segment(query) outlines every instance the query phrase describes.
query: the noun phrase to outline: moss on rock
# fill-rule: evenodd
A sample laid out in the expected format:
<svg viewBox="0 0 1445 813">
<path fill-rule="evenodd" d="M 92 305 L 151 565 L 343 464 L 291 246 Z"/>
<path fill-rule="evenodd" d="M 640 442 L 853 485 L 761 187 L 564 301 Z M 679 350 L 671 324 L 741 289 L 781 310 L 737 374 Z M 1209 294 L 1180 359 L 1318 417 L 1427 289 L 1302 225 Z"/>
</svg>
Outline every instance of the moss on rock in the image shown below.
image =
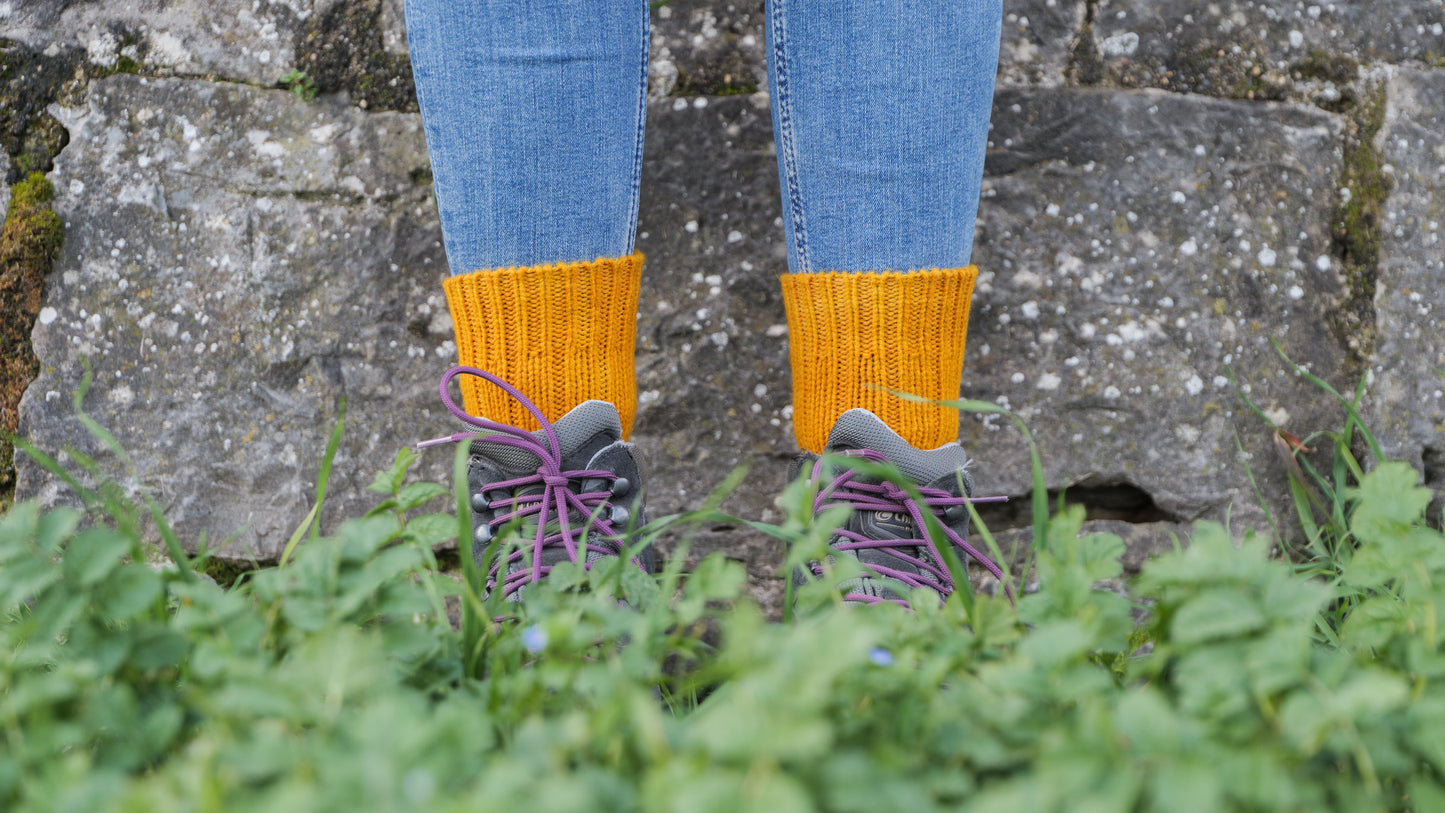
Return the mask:
<svg viewBox="0 0 1445 813">
<path fill-rule="evenodd" d="M 356 106 L 373 111 L 395 110 L 415 113 L 417 105 L 409 57 L 390 53 L 384 48 L 380 0 L 360 0 L 355 2 L 337 4 L 325 13 L 311 17 L 297 44 L 297 71 L 313 83 L 315 90 L 325 94 L 347 90 Z"/>
<path fill-rule="evenodd" d="M 46 112 L 47 106 L 56 100 L 67 86 L 76 84 L 78 73 L 83 73 L 79 52 L 63 51 L 51 56 L 16 42 L 0 39 L 0 147 L 12 157 L 9 183 L 19 182 L 31 172 L 49 172 L 53 159 L 67 143 L 68 135 L 62 126 Z"/>
<path fill-rule="evenodd" d="M 1354 80 L 1358 74 L 1359 64 L 1354 58 L 1346 54 L 1333 53 L 1315 48 L 1294 66 L 1294 71 L 1299 78 L 1324 80 L 1344 85 Z"/>
<path fill-rule="evenodd" d="M 18 406 L 21 395 L 40 370 L 30 344 L 30 334 L 39 313 L 45 278 L 63 240 L 63 225 L 50 205 L 55 190 L 41 173 L 34 173 L 14 186 L 7 216 L 0 234 L 0 311 L 8 315 L 0 325 L 0 431 L 11 435 L 18 430 Z M 15 484 L 13 445 L 7 438 L 0 441 L 0 508 L 9 507 Z"/>
<path fill-rule="evenodd" d="M 1351 111 L 1344 151 L 1344 166 L 1339 204 L 1332 225 L 1335 254 L 1341 263 L 1345 290 L 1343 300 L 1332 315 L 1331 327 L 1342 344 L 1349 349 L 1352 360 L 1363 364 L 1373 348 L 1375 337 L 1375 289 L 1383 231 L 1381 211 L 1392 185 L 1378 139 L 1384 121 L 1386 102 L 1384 87 L 1367 91 Z"/>
</svg>

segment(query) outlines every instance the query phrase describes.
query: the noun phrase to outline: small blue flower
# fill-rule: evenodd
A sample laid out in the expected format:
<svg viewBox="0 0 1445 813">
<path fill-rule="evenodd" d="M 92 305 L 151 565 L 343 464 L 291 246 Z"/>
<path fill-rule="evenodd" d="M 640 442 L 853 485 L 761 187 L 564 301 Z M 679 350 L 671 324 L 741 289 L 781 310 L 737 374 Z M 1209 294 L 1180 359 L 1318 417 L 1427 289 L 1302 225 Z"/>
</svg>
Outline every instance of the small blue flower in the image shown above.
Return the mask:
<svg viewBox="0 0 1445 813">
<path fill-rule="evenodd" d="M 521 634 L 521 638 L 523 645 L 529 652 L 534 654 L 542 652 L 547 646 L 549 638 L 546 630 L 536 625 L 532 625 L 523 630 Z"/>
<path fill-rule="evenodd" d="M 880 647 L 876 647 L 869 652 L 869 660 L 875 665 L 884 667 L 893 665 L 894 659 L 890 651 Z"/>
</svg>

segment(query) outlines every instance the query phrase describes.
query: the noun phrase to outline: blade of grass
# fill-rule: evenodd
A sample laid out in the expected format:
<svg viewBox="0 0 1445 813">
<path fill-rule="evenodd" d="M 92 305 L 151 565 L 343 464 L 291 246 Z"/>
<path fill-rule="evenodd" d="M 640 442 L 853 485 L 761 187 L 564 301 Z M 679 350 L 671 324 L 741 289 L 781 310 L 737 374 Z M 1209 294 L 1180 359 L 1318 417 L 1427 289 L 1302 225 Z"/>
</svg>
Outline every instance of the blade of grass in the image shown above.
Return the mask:
<svg viewBox="0 0 1445 813">
<path fill-rule="evenodd" d="M 87 431 L 115 455 L 124 465 L 128 474 L 134 475 L 134 465 L 115 436 L 87 414 L 83 408 L 84 399 L 93 381 L 93 370 L 88 357 L 81 357 L 81 364 L 84 371 L 80 385 L 71 397 L 73 410 Z M 159 505 L 144 487 L 137 484 L 137 488 L 155 524 L 169 555 L 183 580 L 189 582 L 195 579 L 191 558 L 187 555 Z M 111 497 L 102 498 L 95 492 L 85 488 L 55 461 L 44 455 L 27 442 L 15 437 L 6 436 L 19 448 L 26 452 L 36 462 L 71 486 L 88 506 L 104 501 L 110 509 Z M 122 522 L 122 517 L 113 511 L 108 511 L 114 521 Z M 84 462 L 95 464 L 87 458 Z"/>
<path fill-rule="evenodd" d="M 792 482 L 785 487 L 778 503 L 784 512 L 783 527 L 758 522 L 746 521 L 747 526 L 784 542 L 786 552 L 781 574 L 784 580 L 784 594 L 783 617 L 784 623 L 793 623 L 796 617 L 795 608 L 796 601 L 797 576 L 800 572 L 805 579 L 811 579 L 812 573 L 806 568 L 799 569 L 793 555 L 794 545 L 798 540 L 806 538 L 817 517 L 812 510 L 821 483 L 809 476 L 807 472 L 800 470 Z"/>
<path fill-rule="evenodd" d="M 461 602 L 463 672 L 470 678 L 480 677 L 480 671 L 476 668 L 480 654 L 486 621 L 483 617 L 486 610 L 481 599 L 482 579 L 475 557 L 468 480 L 469 444 L 463 443 L 458 445 L 454 456 L 452 481 L 458 527 L 457 545 L 463 573 L 463 582 Z M 495 537 L 488 549 L 486 561 L 494 554 L 497 541 Z"/>
<path fill-rule="evenodd" d="M 1264 518 L 1269 521 L 1269 527 L 1270 533 L 1274 534 L 1274 539 L 1280 539 L 1279 528 L 1274 522 L 1274 514 L 1269 507 L 1269 501 L 1264 500 L 1264 492 L 1254 477 L 1254 467 L 1244 463 L 1244 475 L 1250 482 L 1250 486 L 1254 491 L 1254 501 L 1259 504 L 1260 510 L 1264 512 Z M 1234 433 L 1234 447 L 1243 459 L 1244 453 L 1244 440 L 1240 438 L 1240 432 L 1235 428 Z"/>
<path fill-rule="evenodd" d="M 1256 479 L 1243 447 L 1242 439 L 1236 427 L 1233 431 L 1236 449 L 1241 459 L 1246 461 L 1244 465 L 1245 473 L 1253 491 L 1257 502 L 1270 526 L 1272 537 L 1277 540 L 1284 540 L 1278 524 L 1265 496 Z M 1237 381 L 1232 366 L 1226 365 L 1226 372 L 1231 386 L 1237 398 L 1273 431 L 1279 428 L 1252 400 L 1243 390 Z"/>
<path fill-rule="evenodd" d="M 346 395 L 342 394 L 338 400 L 338 416 L 327 444 L 318 476 L 313 510 L 315 517 L 309 538 L 313 543 L 320 535 L 320 524 L 321 511 L 326 495 L 333 462 L 343 434 L 347 405 Z"/>
<path fill-rule="evenodd" d="M 1357 424 L 1355 418 L 1351 417 L 1346 422 L 1344 429 L 1338 438 L 1337 453 L 1348 468 L 1357 482 L 1363 479 L 1364 473 L 1350 448 L 1352 444 L 1354 432 L 1357 428 L 1364 429 L 1363 424 Z M 1357 385 L 1353 403 L 1357 411 L 1362 401 L 1366 386 L 1366 380 L 1363 376 Z"/>
<path fill-rule="evenodd" d="M 977 605 L 976 596 L 966 570 L 952 544 L 948 542 L 942 524 L 933 512 L 925 510 L 922 514 L 929 538 L 942 557 L 954 583 L 955 591 L 948 599 L 958 596 L 969 619 L 975 618 Z M 914 501 L 922 506 L 924 498 L 910 482 L 901 485 Z"/>
<path fill-rule="evenodd" d="M 319 504 L 314 504 L 289 538 L 287 543 L 278 562 L 278 567 L 284 567 L 290 559 L 296 547 L 312 525 L 318 512 Z"/>
<path fill-rule="evenodd" d="M 1295 459 L 1303 471 L 1309 475 L 1323 495 L 1324 502 L 1333 503 L 1337 498 L 1337 493 L 1332 481 L 1319 472 L 1308 459 L 1296 454 Z M 1302 441 L 1302 445 L 1308 446 L 1322 438 L 1328 438 L 1332 449 L 1338 442 L 1339 437 L 1321 432 L 1310 435 Z"/>
<path fill-rule="evenodd" d="M 683 538 L 673 550 L 659 577 L 661 601 L 665 607 L 671 602 L 682 580 L 683 568 L 685 561 L 691 550 L 691 544 L 689 540 Z"/>
<path fill-rule="evenodd" d="M 346 399 L 343 394 L 338 401 L 338 417 L 332 431 L 321 463 L 313 505 L 289 539 L 278 562 L 278 567 L 284 567 L 290 559 L 301 538 L 309 533 L 309 539 L 314 542 L 319 536 L 320 527 L 319 516 L 326 495 L 332 464 L 342 436 L 346 409 Z"/>
<path fill-rule="evenodd" d="M 736 466 L 725 478 L 721 483 L 712 490 L 703 502 L 702 511 L 717 510 L 721 505 L 742 483 L 747 477 L 751 470 L 751 461 L 744 461 Z"/>
<path fill-rule="evenodd" d="M 1033 548 L 1034 552 L 1041 551 L 1046 539 L 1046 528 L 1049 516 L 1047 494 L 1041 459 L 1036 443 L 1024 421 L 1009 410 L 994 403 L 970 399 L 961 399 L 953 401 L 942 401 L 936 403 L 966 412 L 1005 415 L 1013 421 L 1020 431 L 1029 446 L 1031 473 L 1031 501 L 1032 523 L 1034 537 Z M 910 400 L 925 400 L 911 396 Z"/>
<path fill-rule="evenodd" d="M 1225 365 L 1225 371 L 1232 389 L 1241 402 L 1261 420 L 1271 431 L 1279 428 L 1275 423 L 1244 391 L 1236 379 L 1236 375 L 1231 365 Z"/>
<path fill-rule="evenodd" d="M 1344 406 L 1353 425 L 1359 430 L 1377 461 L 1387 460 L 1378 443 L 1359 414 L 1354 404 L 1343 396 L 1327 382 L 1291 360 L 1276 339 L 1271 338 L 1270 343 L 1280 357 L 1296 371 L 1301 377 L 1332 395 Z"/>
<path fill-rule="evenodd" d="M 1313 494 L 1309 492 L 1306 486 L 1298 480 L 1294 473 L 1289 474 L 1288 483 L 1293 503 L 1311 549 L 1317 548 L 1322 542 L 1321 530 L 1315 522 L 1311 505 Z"/>
<path fill-rule="evenodd" d="M 96 438 L 124 464 L 128 473 L 133 473 L 134 467 L 128 455 L 117 439 L 107 430 L 85 412 L 82 403 L 93 381 L 93 371 L 89 358 L 82 356 L 80 362 L 84 371 L 80 385 L 72 395 L 72 407 L 77 417 L 90 434 Z"/>
<path fill-rule="evenodd" d="M 1273 434 L 1272 441 L 1273 448 L 1285 471 L 1292 488 L 1297 485 L 1301 496 L 1305 497 L 1308 503 L 1303 510 L 1308 510 L 1310 505 L 1328 515 L 1328 509 L 1318 495 L 1310 488 L 1304 471 L 1301 467 L 1298 452 L 1304 449 L 1303 445 L 1293 436 L 1281 429 L 1276 429 Z"/>
<path fill-rule="evenodd" d="M 5 437 L 19 450 L 25 453 L 34 462 L 69 486 L 87 508 L 97 509 L 101 502 L 99 495 L 93 490 L 80 483 L 78 479 L 56 460 L 36 447 L 27 440 L 16 435 L 5 433 Z"/>
<path fill-rule="evenodd" d="M 158 502 L 150 494 L 143 494 L 143 498 L 171 559 L 175 564 L 183 582 L 195 582 L 191 558 L 185 551 Z"/>
<path fill-rule="evenodd" d="M 793 619 L 793 611 L 795 586 L 793 577 L 790 572 L 784 575 L 784 594 L 783 617 L 784 623 L 792 623 Z"/>
<path fill-rule="evenodd" d="M 1005 577 L 1005 582 L 1000 586 L 1011 599 L 1015 592 L 1014 585 L 1022 585 L 1022 581 L 1026 576 L 1026 572 L 1015 577 L 1012 570 L 994 536 L 984 523 L 978 511 L 972 502 L 965 503 L 974 527 L 982 538 L 990 555 L 1003 572 Z"/>
</svg>

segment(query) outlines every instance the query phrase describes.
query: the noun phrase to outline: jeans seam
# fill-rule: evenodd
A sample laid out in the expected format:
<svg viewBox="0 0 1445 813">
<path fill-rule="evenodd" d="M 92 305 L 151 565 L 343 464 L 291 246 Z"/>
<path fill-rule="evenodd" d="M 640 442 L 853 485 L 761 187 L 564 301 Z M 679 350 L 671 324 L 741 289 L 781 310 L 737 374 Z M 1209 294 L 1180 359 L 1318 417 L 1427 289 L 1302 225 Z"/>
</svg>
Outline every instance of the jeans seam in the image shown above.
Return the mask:
<svg viewBox="0 0 1445 813">
<path fill-rule="evenodd" d="M 639 218 L 641 179 L 641 173 L 645 136 L 645 124 L 648 89 L 648 69 L 650 53 L 650 10 L 646 0 L 641 0 L 643 19 L 641 43 L 641 75 L 636 116 L 636 140 L 632 173 L 629 209 L 629 224 L 626 235 L 627 254 L 634 253 Z"/>
<path fill-rule="evenodd" d="M 782 7 L 786 0 L 774 0 L 770 5 L 774 36 L 773 40 L 775 84 L 778 98 L 772 101 L 778 106 L 778 132 L 775 137 L 782 157 L 794 240 L 794 250 L 797 256 L 799 273 L 807 273 L 811 271 L 807 252 L 807 237 L 799 184 L 796 150 L 793 135 L 787 75 L 787 62 L 785 54 L 786 33 Z"/>
</svg>

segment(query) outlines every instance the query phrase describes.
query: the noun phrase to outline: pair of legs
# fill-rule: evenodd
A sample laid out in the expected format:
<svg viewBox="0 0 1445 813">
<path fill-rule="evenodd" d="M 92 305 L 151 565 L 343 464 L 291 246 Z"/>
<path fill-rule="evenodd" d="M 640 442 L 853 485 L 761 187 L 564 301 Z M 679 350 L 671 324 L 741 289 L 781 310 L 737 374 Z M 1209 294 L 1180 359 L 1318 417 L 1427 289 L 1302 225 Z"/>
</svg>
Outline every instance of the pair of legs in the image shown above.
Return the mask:
<svg viewBox="0 0 1445 813">
<path fill-rule="evenodd" d="M 944 398 L 957 397 L 972 273 L 968 271 L 998 51 L 1001 11 L 999 0 L 771 0 L 767 8 L 769 82 L 791 274 L 783 280 L 794 350 L 795 420 L 801 445 L 817 452 L 831 422 L 849 406 L 869 406 L 915 444 L 931 448 L 956 437 L 956 414 L 887 399 L 868 383 Z M 633 268 L 645 110 L 649 15 L 646 0 L 407 0 L 408 35 L 449 263 L 458 280 L 448 287 L 462 361 L 492 370 L 516 384 L 554 420 L 581 400 L 602 397 L 632 415 Z M 469 409 L 494 418 L 531 422 L 481 385 L 465 389 Z M 467 279 L 487 270 L 534 268 L 564 264 L 552 277 Z M 863 282 L 827 272 L 929 272 Z M 871 300 L 884 324 L 849 308 L 861 297 Z M 555 328 L 553 321 L 574 321 L 588 319 L 580 337 Z M 846 330 L 855 341 L 833 358 L 837 338 Z"/>
<path fill-rule="evenodd" d="M 942 400 L 957 397 L 975 269 L 969 265 L 999 45 L 1000 0 L 769 0 L 766 9 L 769 84 L 790 269 L 781 281 L 789 325 L 795 432 L 803 450 L 821 453 L 838 418 L 851 408 L 867 408 L 916 449 L 934 449 L 957 439 L 956 412 L 891 396 L 886 387 Z M 512 383 L 553 422 L 590 398 L 616 405 L 625 438 L 635 412 L 634 337 L 641 257 L 634 252 L 645 114 L 650 9 L 646 0 L 406 0 L 408 37 L 452 278 L 445 283 L 462 364 L 485 369 Z M 462 388 L 468 411 L 500 424 L 535 429 L 539 422 L 501 389 L 468 378 Z"/>
</svg>

